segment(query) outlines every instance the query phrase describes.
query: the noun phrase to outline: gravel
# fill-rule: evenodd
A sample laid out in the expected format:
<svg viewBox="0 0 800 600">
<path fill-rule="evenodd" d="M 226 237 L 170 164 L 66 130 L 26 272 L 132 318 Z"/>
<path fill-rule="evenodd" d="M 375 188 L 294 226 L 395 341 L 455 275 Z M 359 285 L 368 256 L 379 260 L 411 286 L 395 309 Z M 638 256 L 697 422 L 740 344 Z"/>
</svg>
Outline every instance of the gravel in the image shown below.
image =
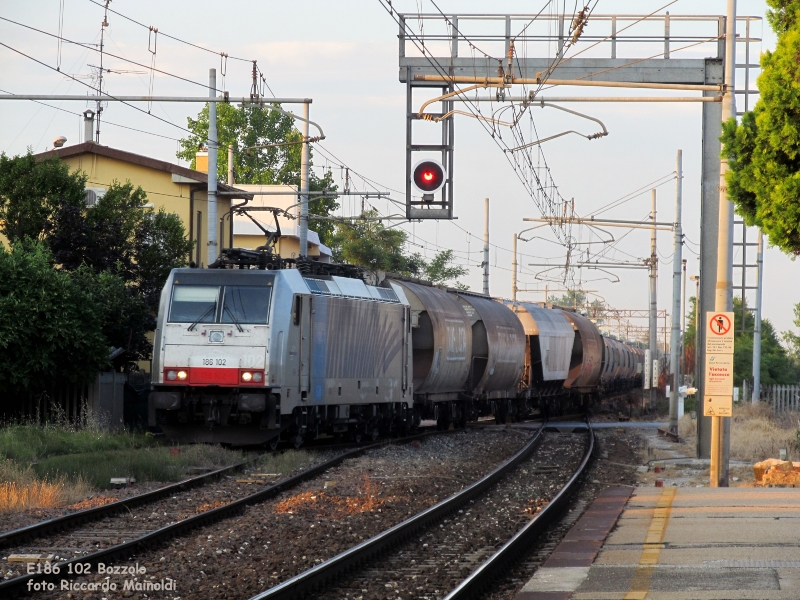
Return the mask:
<svg viewBox="0 0 800 600">
<path fill-rule="evenodd" d="M 272 500 L 247 508 L 242 515 L 205 527 L 189 536 L 176 539 L 159 548 L 142 553 L 121 564 L 138 564 L 147 570 L 137 581 L 176 581 L 176 591 L 122 591 L 123 582 L 131 577 L 113 575 L 109 581 L 118 584 L 119 596 L 136 599 L 173 598 L 205 600 L 220 598 L 247 598 L 293 576 L 390 527 L 445 498 L 481 477 L 517 451 L 533 433 L 493 428 L 473 428 L 455 434 L 433 437 L 405 445 L 387 446 L 344 463 Z M 37 598 L 80 598 L 84 600 L 97 600 L 108 597 L 109 592 L 37 592 Z M 93 573 L 90 577 L 76 578 L 74 582 L 103 582 L 103 577 Z"/>
<path fill-rule="evenodd" d="M 487 600 L 512 600 L 545 561 L 602 490 L 609 487 L 624 486 L 633 486 L 637 484 L 636 467 L 641 464 L 641 449 L 643 444 L 642 433 L 635 430 L 618 428 L 618 429 L 595 429 L 597 435 L 596 458 L 591 464 L 581 489 L 573 500 L 563 518 L 543 535 L 539 544 L 532 548 L 524 559 L 512 567 L 503 577 L 499 578 L 497 584 L 493 590 L 483 596 Z"/>
<path fill-rule="evenodd" d="M 585 434 L 557 434 L 547 433 L 540 447 L 531 458 L 484 495 L 384 558 L 373 563 L 365 570 L 352 575 L 317 597 L 326 600 L 349 598 L 356 600 L 375 600 L 387 598 L 442 598 L 509 539 L 559 491 L 572 475 L 580 462 L 585 448 Z"/>
</svg>

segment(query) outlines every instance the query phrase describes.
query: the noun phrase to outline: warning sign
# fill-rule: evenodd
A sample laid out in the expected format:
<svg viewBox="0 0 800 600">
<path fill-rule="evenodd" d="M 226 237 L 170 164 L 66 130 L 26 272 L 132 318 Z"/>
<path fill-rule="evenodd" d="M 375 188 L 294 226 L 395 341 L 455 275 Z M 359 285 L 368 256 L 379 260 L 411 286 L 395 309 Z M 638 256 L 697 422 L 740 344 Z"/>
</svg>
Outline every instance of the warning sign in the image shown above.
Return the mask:
<svg viewBox="0 0 800 600">
<path fill-rule="evenodd" d="M 721 354 L 733 354 L 734 350 L 734 329 L 733 325 L 734 321 L 733 312 L 708 312 L 706 315 L 706 353 Z"/>
<path fill-rule="evenodd" d="M 734 370 L 734 365 L 733 354 L 706 354 L 706 377 L 704 389 L 704 395 L 709 396 L 730 396 L 732 399 L 733 392 Z"/>
<path fill-rule="evenodd" d="M 703 405 L 704 411 L 704 416 L 729 417 L 732 413 L 732 396 L 729 395 L 725 396 L 705 396 Z"/>
</svg>

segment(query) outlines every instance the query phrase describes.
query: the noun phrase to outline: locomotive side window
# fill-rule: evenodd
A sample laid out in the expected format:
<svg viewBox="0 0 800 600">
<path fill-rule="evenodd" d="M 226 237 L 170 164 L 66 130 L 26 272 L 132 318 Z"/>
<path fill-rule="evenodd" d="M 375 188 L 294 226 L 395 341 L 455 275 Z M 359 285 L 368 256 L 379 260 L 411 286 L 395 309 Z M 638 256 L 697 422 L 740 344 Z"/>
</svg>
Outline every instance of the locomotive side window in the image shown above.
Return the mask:
<svg viewBox="0 0 800 600">
<path fill-rule="evenodd" d="M 268 324 L 268 316 L 272 287 L 242 286 L 225 286 L 223 304 L 220 322 L 227 323 Z"/>
<path fill-rule="evenodd" d="M 208 323 L 216 321 L 216 312 L 220 290 L 219 286 L 179 285 L 174 285 L 169 317 L 169 322 L 184 323 Z"/>
</svg>

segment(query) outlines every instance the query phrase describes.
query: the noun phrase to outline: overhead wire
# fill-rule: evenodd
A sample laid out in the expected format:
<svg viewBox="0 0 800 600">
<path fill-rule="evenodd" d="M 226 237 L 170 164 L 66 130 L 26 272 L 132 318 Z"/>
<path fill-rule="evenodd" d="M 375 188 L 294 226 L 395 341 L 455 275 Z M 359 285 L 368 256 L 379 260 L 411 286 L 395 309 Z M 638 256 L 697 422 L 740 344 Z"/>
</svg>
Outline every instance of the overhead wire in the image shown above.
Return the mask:
<svg viewBox="0 0 800 600">
<path fill-rule="evenodd" d="M 201 50 L 218 55 L 225 54 L 229 59 L 245 62 L 252 62 L 252 60 L 234 56 L 207 48 L 165 33 L 162 31 L 158 31 L 162 36 L 195 48 Z M 140 22 L 124 14 L 107 7 L 108 11 L 144 28 L 148 29 L 151 27 Z M 91 3 L 101 7 L 106 8 L 104 4 L 95 0 L 87 0 Z"/>
<path fill-rule="evenodd" d="M 199 82 L 165 71 L 126 58 L 104 51 L 102 52 L 106 55 L 164 75 L 178 79 L 182 81 L 208 89 L 208 84 Z M 51 37 L 56 38 L 64 42 L 91 50 L 100 53 L 99 49 L 83 43 L 74 41 L 64 37 L 0 16 L 0 20 L 8 22 L 36 32 Z M 217 89 L 215 91 L 221 92 L 225 90 Z M 53 69 L 60 72 L 58 68 Z"/>
<path fill-rule="evenodd" d="M 108 93 L 105 93 L 108 97 L 147 115 L 188 133 L 195 134 L 190 130 L 185 128 L 137 107 L 129 102 L 123 101 Z M 56 71 L 55 67 L 53 67 L 25 53 L 0 41 L 0 45 L 51 70 Z M 69 74 L 63 73 L 61 74 L 91 89 L 95 89 L 92 85 L 88 84 Z"/>
</svg>

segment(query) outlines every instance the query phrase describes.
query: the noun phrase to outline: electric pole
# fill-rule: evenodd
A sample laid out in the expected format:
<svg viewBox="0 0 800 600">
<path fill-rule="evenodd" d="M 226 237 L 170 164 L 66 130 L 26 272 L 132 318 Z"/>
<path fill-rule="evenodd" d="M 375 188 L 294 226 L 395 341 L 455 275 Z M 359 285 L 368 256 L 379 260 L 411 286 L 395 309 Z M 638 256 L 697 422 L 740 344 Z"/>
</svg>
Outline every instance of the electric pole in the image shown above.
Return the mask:
<svg viewBox="0 0 800 600">
<path fill-rule="evenodd" d="M 732 250 L 734 210 L 727 193 L 726 173 L 729 169 L 727 157 L 722 153 L 720 161 L 719 204 L 717 258 L 715 312 L 732 312 Z M 725 37 L 724 85 L 724 93 L 722 101 L 722 123 L 736 117 L 735 97 L 736 23 L 736 0 L 728 0 Z M 711 440 L 710 487 L 728 487 L 729 439 L 730 417 L 712 416 Z"/>
<path fill-rule="evenodd" d="M 650 357 L 649 364 L 645 366 L 650 374 L 649 409 L 651 410 L 655 409 L 657 402 L 657 395 L 658 383 L 656 380 L 656 371 L 653 367 L 657 360 L 658 351 L 657 338 L 657 331 L 658 327 L 657 318 L 657 261 L 658 261 L 656 249 L 656 191 L 654 188 L 651 192 L 651 220 L 652 224 L 651 235 L 650 276 L 650 306 L 649 329 L 649 345 Z"/>
<path fill-rule="evenodd" d="M 207 218 L 207 232 L 208 242 L 207 265 L 211 264 L 217 260 L 217 159 L 218 155 L 217 136 L 217 106 L 215 101 L 210 101 L 209 105 L 208 154 Z M 209 72 L 209 98 L 216 99 L 216 69 L 212 68 Z"/>
<path fill-rule="evenodd" d="M 675 217 L 673 271 L 672 324 L 670 350 L 670 366 L 673 377 L 670 396 L 669 415 L 669 432 L 678 435 L 678 389 L 680 372 L 679 355 L 681 344 L 680 339 L 681 329 L 681 278 L 682 256 L 682 227 L 681 223 L 682 213 L 682 150 L 678 150 L 676 164 L 676 194 Z"/>
<path fill-rule="evenodd" d="M 309 103 L 305 103 L 303 107 L 302 136 L 303 140 L 301 158 L 301 200 L 299 214 L 299 255 L 304 258 L 307 257 L 308 249 L 308 221 L 309 207 L 308 208 L 309 194 Z"/>
<path fill-rule="evenodd" d="M 484 236 L 483 259 L 483 292 L 485 295 L 489 295 L 489 199 L 485 198 L 485 213 Z"/>
</svg>

